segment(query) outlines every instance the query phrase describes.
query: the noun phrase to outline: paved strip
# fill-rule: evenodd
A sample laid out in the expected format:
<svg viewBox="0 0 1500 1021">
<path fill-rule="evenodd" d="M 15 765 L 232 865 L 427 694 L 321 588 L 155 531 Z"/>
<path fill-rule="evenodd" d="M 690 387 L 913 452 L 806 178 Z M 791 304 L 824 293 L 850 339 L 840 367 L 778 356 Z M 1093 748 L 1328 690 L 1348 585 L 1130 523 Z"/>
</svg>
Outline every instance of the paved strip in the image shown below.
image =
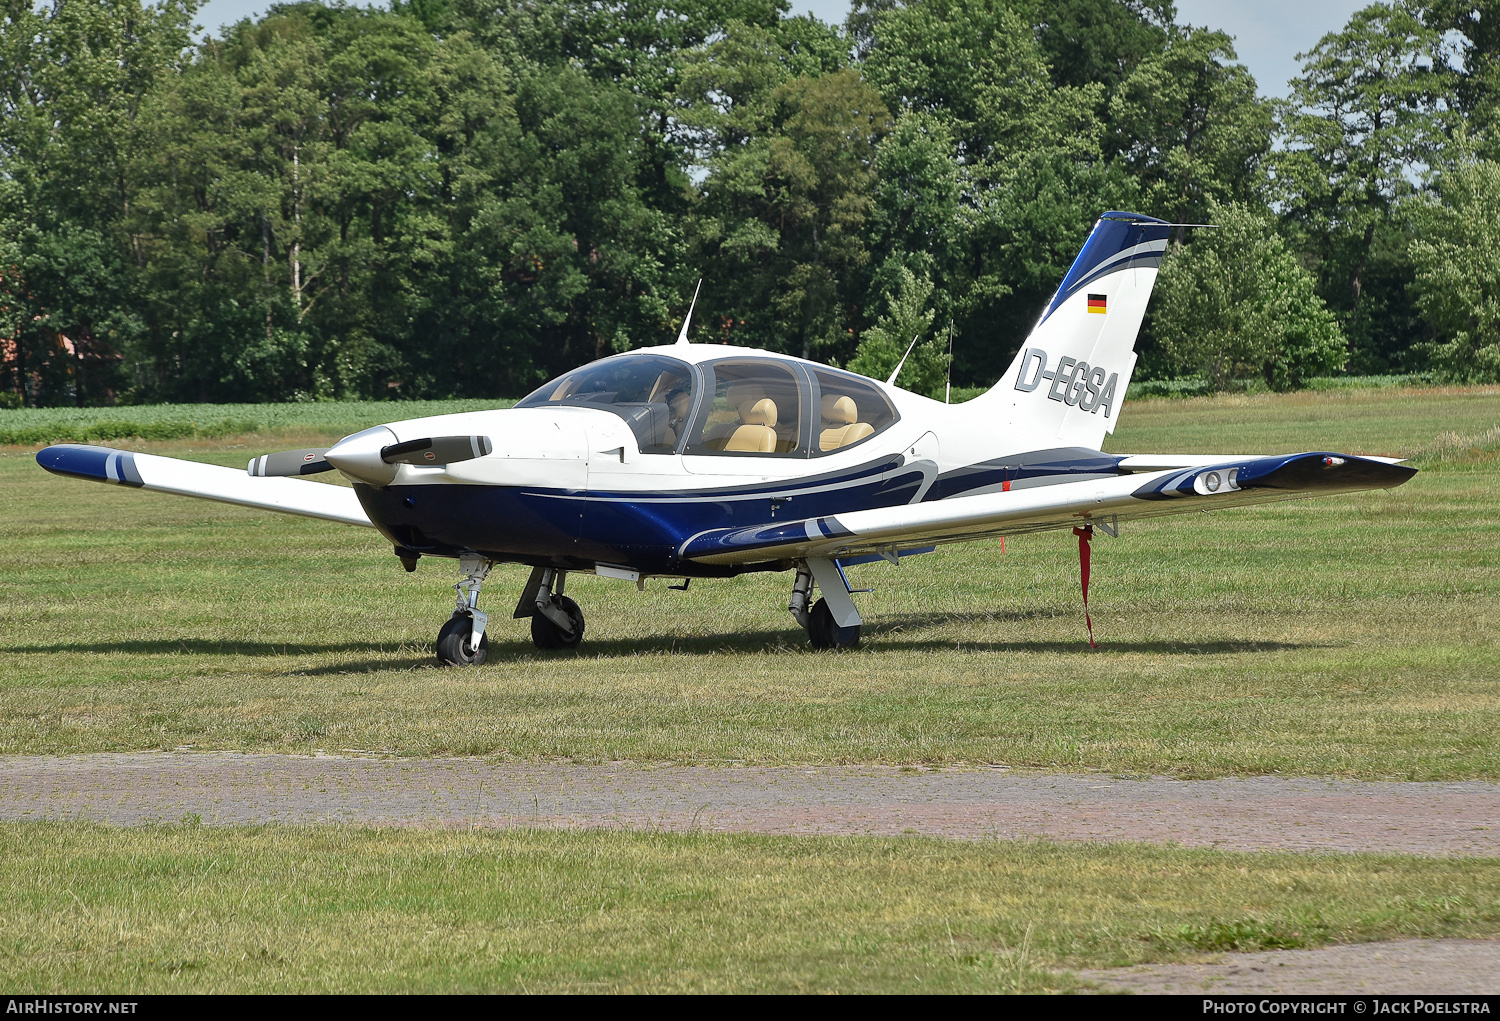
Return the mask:
<svg viewBox="0 0 1500 1021">
<path fill-rule="evenodd" d="M 1500 784 L 1359 782 L 1272 777 L 1195 781 L 1117 779 L 1100 775 L 1031 774 L 992 769 L 913 772 L 889 767 L 762 768 L 500 763 L 469 759 L 417 760 L 188 752 L 0 758 L 0 819 L 88 819 L 124 824 L 173 822 L 194 814 L 207 824 L 348 822 L 365 824 L 510 827 L 633 828 L 786 834 L 920 834 L 968 839 L 1041 837 L 1074 841 L 1142 841 L 1225 848 L 1500 856 Z"/>
<path fill-rule="evenodd" d="M 1204 964 L 1142 965 L 1129 968 L 1081 971 L 1081 978 L 1098 983 L 1102 991 L 1160 994 L 1424 995 L 1500 994 L 1500 941 L 1446 939 L 1442 940 L 1403 940 L 1374 944 L 1343 945 L 1311 950 L 1275 951 L 1233 954 L 1223 962 Z"/>
</svg>

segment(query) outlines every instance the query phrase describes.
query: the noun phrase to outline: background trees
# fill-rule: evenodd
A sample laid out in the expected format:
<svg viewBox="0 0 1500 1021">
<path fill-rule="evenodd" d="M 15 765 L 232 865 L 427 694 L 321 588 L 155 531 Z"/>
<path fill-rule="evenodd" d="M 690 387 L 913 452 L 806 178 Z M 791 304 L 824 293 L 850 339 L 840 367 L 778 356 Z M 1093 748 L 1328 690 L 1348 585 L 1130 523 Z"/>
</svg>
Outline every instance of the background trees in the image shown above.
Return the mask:
<svg viewBox="0 0 1500 1021">
<path fill-rule="evenodd" d="M 1169 0 L 864 0 L 844 28 L 789 14 L 782 0 L 393 0 L 390 10 L 295 2 L 194 44 L 194 0 L 114 0 L 50 6 L 0 0 L 0 391 L 10 403 L 515 395 L 582 360 L 670 339 L 701 276 L 696 338 L 771 348 L 887 375 L 914 332 L 924 333 L 901 382 L 937 392 L 952 329 L 954 383 L 987 386 L 1004 369 L 1101 210 L 1126 207 L 1181 222 L 1223 221 L 1225 231 L 1181 231 L 1143 340 L 1143 372 L 1204 373 L 1220 386 L 1256 376 L 1279 388 L 1321 371 L 1427 371 L 1455 379 L 1495 378 L 1494 161 L 1500 160 L 1500 16 L 1486 0 L 1395 0 L 1366 7 L 1310 51 L 1286 103 L 1267 104 L 1223 33 L 1180 24 Z"/>
</svg>

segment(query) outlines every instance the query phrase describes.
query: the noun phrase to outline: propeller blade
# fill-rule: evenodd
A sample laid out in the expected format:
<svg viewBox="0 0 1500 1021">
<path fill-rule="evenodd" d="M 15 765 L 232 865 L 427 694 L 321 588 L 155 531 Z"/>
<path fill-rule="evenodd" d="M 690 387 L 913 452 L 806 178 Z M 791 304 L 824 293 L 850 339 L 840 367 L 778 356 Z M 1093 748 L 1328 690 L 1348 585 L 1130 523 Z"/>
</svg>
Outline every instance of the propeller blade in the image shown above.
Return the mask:
<svg viewBox="0 0 1500 1021">
<path fill-rule="evenodd" d="M 249 475 L 261 477 L 282 477 L 310 475 L 333 470 L 334 466 L 325 460 L 324 456 L 330 448 L 303 448 L 266 454 L 253 459 L 248 464 L 247 471 Z"/>
<path fill-rule="evenodd" d="M 381 457 L 384 462 L 390 464 L 401 463 L 428 466 L 439 466 L 485 456 L 492 452 L 493 447 L 489 438 L 484 436 L 448 436 L 416 439 L 382 447 Z"/>
</svg>

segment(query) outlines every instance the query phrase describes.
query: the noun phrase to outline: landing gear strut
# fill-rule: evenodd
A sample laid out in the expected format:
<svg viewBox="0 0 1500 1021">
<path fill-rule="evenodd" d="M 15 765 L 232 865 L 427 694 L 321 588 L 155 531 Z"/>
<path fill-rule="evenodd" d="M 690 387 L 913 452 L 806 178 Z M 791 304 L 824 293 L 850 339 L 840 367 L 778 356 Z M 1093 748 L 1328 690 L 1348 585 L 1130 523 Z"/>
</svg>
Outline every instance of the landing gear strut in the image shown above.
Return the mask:
<svg viewBox="0 0 1500 1021">
<path fill-rule="evenodd" d="M 530 617 L 533 642 L 539 649 L 557 650 L 574 648 L 581 642 L 585 627 L 584 617 L 577 603 L 563 594 L 567 572 L 553 568 L 536 567 L 533 571 L 514 613 L 515 618 Z"/>
<path fill-rule="evenodd" d="M 811 646 L 818 650 L 855 647 L 861 635 L 861 623 L 840 570 L 834 561 L 826 559 L 810 559 L 798 565 L 788 608 L 796 621 L 806 629 Z M 825 596 L 808 608 L 814 579 Z"/>
<path fill-rule="evenodd" d="M 461 580 L 454 586 L 458 593 L 456 608 L 451 618 L 440 631 L 436 644 L 436 656 L 442 665 L 481 665 L 487 659 L 488 641 L 485 632 L 488 615 L 478 609 L 478 601 L 482 584 L 493 565 L 492 561 L 476 557 L 464 557 L 460 559 Z"/>
</svg>

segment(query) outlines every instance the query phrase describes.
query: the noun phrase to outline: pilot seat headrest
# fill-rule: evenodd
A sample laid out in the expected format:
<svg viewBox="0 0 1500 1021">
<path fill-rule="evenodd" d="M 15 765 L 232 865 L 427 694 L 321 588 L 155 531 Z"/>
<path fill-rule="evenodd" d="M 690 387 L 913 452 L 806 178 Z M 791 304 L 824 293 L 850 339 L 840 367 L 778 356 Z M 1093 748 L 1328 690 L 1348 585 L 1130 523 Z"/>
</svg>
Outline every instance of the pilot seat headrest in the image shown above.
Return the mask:
<svg viewBox="0 0 1500 1021">
<path fill-rule="evenodd" d="M 821 398 L 821 413 L 824 420 L 834 425 L 847 425 L 856 422 L 858 418 L 858 411 L 855 402 L 848 396 L 826 395 Z"/>
<path fill-rule="evenodd" d="M 774 427 L 777 423 L 777 408 L 775 402 L 767 398 L 763 398 L 752 404 L 741 405 L 740 416 L 743 423 L 749 425 L 760 425 Z"/>
<path fill-rule="evenodd" d="M 764 387 L 756 382 L 747 381 L 735 383 L 729 386 L 725 392 L 725 397 L 729 404 L 743 414 L 743 406 L 748 405 L 753 405 L 767 397 Z"/>
</svg>

